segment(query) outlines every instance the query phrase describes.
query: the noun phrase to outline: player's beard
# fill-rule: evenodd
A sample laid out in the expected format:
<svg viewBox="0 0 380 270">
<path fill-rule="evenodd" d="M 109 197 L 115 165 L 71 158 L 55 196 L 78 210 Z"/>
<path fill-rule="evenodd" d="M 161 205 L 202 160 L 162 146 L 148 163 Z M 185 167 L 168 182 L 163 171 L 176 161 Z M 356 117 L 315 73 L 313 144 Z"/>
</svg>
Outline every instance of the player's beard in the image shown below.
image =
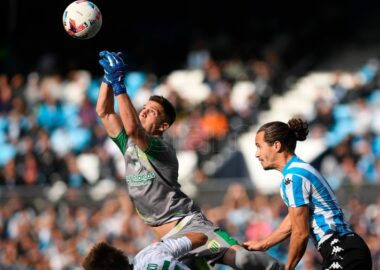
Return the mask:
<svg viewBox="0 0 380 270">
<path fill-rule="evenodd" d="M 260 161 L 262 166 L 264 170 L 271 170 L 276 168 L 272 165 L 270 164 L 264 164 L 264 161 Z"/>
<path fill-rule="evenodd" d="M 271 170 L 275 169 L 274 166 L 269 166 L 271 165 L 265 167 L 263 166 L 264 171 L 265 170 Z"/>
</svg>

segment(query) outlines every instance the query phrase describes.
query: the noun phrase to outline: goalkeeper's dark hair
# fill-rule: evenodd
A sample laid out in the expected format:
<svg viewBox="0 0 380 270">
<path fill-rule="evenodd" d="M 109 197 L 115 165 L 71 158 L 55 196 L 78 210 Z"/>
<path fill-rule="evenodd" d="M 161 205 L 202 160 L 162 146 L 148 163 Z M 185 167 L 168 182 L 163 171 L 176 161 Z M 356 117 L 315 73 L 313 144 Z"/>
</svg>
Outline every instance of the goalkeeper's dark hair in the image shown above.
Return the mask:
<svg viewBox="0 0 380 270">
<path fill-rule="evenodd" d="M 158 103 L 164 108 L 165 118 L 166 121 L 170 127 L 175 120 L 176 118 L 176 111 L 174 107 L 170 101 L 164 97 L 162 96 L 154 95 L 149 98 L 150 101 L 154 101 Z"/>
<path fill-rule="evenodd" d="M 86 270 L 130 270 L 131 268 L 128 258 L 122 251 L 110 245 L 105 242 L 100 242 L 93 247 L 87 255 L 82 263 L 83 268 Z"/>
<path fill-rule="evenodd" d="M 272 145 L 278 140 L 281 144 L 283 149 L 289 152 L 294 153 L 296 146 L 296 141 L 304 141 L 309 133 L 308 124 L 307 122 L 299 118 L 291 118 L 287 124 L 283 122 L 277 121 L 267 123 L 263 125 L 258 129 L 257 133 L 264 131 L 264 139 L 267 144 Z"/>
</svg>

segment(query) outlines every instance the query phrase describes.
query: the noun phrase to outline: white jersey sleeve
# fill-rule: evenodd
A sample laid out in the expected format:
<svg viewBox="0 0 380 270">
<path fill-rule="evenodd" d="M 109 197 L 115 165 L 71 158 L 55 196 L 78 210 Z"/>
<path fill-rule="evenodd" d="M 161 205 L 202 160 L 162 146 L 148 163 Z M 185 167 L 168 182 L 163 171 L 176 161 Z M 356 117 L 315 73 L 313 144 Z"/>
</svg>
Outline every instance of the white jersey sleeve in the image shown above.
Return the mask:
<svg viewBox="0 0 380 270">
<path fill-rule="evenodd" d="M 185 254 L 191 250 L 191 241 L 186 237 L 182 237 L 177 239 L 167 239 L 160 242 L 155 243 L 148 246 L 139 252 L 134 258 L 132 262 L 134 270 L 190 270 L 187 266 L 179 262 L 177 258 Z"/>
<path fill-rule="evenodd" d="M 172 254 L 174 258 L 178 258 L 184 255 L 189 252 L 192 248 L 192 245 L 190 239 L 186 237 L 180 237 L 182 238 L 172 239 L 166 239 L 161 242 L 165 245 L 165 247 L 168 251 L 168 252 Z"/>
</svg>

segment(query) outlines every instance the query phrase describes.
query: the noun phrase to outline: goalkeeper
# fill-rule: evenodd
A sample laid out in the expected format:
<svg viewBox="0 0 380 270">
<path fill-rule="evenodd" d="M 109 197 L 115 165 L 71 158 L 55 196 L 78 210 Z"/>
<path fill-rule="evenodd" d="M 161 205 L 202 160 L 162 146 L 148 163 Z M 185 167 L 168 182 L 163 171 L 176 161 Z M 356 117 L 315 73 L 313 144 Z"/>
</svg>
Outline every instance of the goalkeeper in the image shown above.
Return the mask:
<svg viewBox="0 0 380 270">
<path fill-rule="evenodd" d="M 127 189 L 136 210 L 145 223 L 150 226 L 156 235 L 161 238 L 179 238 L 190 232 L 201 232 L 207 235 L 209 241 L 204 245 L 189 252 L 192 257 L 202 257 L 211 265 L 219 263 L 228 265 L 235 269 L 282 269 L 279 263 L 264 252 L 248 251 L 239 245 L 237 241 L 231 238 L 227 232 L 221 230 L 207 219 L 193 200 L 181 191 L 178 181 L 178 162 L 175 151 L 172 145 L 163 139 L 163 133 L 175 122 L 176 114 L 173 106 L 166 98 L 159 96 L 151 96 L 138 114 L 128 95 L 124 82 L 127 66 L 124 61 L 122 53 L 101 51 L 99 63 L 104 68 L 104 75 L 97 102 L 96 110 L 105 128 L 107 133 L 118 146 L 125 158 Z M 119 115 L 114 110 L 114 99 L 116 99 L 119 109 Z M 189 261 L 194 261 L 191 257 Z"/>
</svg>

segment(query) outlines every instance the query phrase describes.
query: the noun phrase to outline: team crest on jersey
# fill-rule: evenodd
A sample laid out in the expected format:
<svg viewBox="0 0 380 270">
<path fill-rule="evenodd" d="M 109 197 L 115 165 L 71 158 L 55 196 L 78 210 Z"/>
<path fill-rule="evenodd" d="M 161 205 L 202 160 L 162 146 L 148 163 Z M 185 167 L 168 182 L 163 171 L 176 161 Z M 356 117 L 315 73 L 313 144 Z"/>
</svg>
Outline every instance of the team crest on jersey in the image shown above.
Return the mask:
<svg viewBox="0 0 380 270">
<path fill-rule="evenodd" d="M 213 240 L 211 241 L 210 241 L 207 247 L 210 251 L 211 253 L 215 253 L 219 252 L 220 246 L 219 242 L 215 241 L 217 240 Z"/>
<path fill-rule="evenodd" d="M 286 178 L 284 181 L 285 185 L 287 185 L 291 183 L 292 181 L 290 178 Z"/>
</svg>

